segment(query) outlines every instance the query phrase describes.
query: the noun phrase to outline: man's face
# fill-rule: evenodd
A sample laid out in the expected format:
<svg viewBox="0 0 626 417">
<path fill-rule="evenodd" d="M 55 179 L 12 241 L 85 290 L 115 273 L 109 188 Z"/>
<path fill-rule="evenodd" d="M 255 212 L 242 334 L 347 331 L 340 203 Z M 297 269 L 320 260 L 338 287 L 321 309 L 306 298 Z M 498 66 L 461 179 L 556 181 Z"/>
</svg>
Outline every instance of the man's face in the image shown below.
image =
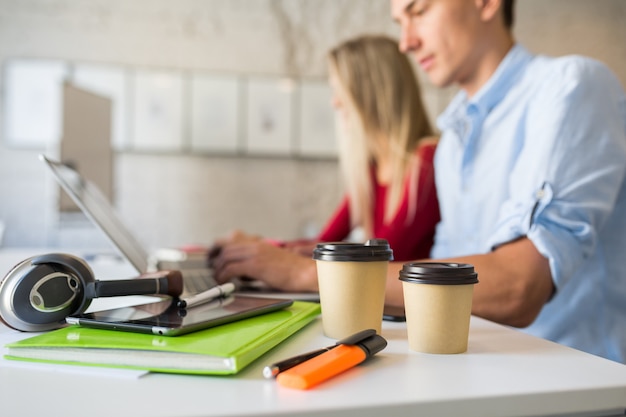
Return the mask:
<svg viewBox="0 0 626 417">
<path fill-rule="evenodd" d="M 426 72 L 433 84 L 440 87 L 444 87 L 455 83 L 465 88 L 475 77 L 477 63 L 475 57 L 480 44 L 477 39 L 481 29 L 480 11 L 475 0 L 391 0 L 391 10 L 392 16 L 401 26 L 400 49 L 412 55 L 422 70 Z"/>
</svg>

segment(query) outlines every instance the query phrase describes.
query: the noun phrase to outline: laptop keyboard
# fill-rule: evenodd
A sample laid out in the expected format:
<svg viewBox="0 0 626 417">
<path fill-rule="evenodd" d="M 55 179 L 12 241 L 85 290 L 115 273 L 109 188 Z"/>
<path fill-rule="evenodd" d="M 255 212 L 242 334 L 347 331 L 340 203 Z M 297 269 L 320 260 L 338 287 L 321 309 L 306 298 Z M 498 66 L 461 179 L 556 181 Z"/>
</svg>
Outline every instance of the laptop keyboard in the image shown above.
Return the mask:
<svg viewBox="0 0 626 417">
<path fill-rule="evenodd" d="M 201 268 L 199 269 L 188 269 L 180 270 L 183 276 L 184 288 L 184 293 L 193 294 L 205 291 L 217 285 L 217 283 L 213 277 L 211 269 L 205 268 Z"/>
</svg>

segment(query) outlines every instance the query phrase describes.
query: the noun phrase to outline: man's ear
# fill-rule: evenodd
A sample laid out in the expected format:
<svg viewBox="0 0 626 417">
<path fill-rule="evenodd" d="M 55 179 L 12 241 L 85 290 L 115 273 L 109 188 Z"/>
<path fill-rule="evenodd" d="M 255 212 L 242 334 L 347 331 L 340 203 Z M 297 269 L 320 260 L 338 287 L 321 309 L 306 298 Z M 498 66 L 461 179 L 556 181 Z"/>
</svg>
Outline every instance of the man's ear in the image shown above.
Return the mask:
<svg viewBox="0 0 626 417">
<path fill-rule="evenodd" d="M 494 20 L 495 18 L 502 17 L 502 0 L 474 0 L 480 12 L 481 19 L 485 22 Z"/>
</svg>

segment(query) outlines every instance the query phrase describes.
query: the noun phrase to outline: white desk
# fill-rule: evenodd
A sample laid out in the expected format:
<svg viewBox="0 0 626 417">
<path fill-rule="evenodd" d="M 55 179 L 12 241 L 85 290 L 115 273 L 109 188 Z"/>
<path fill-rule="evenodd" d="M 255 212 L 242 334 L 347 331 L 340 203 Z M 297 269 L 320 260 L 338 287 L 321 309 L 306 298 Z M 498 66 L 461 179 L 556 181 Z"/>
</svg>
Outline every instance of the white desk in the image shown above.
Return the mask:
<svg viewBox="0 0 626 417">
<path fill-rule="evenodd" d="M 308 391 L 287 389 L 263 378 L 261 373 L 263 365 L 335 342 L 323 336 L 319 319 L 233 377 L 208 377 L 150 374 L 138 379 L 129 379 L 58 372 L 50 365 L 40 368 L 21 369 L 0 364 L 0 409 L 3 416 L 181 416 L 244 416 L 255 415 L 278 416 L 428 416 L 534 416 L 557 415 L 565 416 L 622 415 L 626 414 L 626 366 L 571 349 L 474 317 L 472 318 L 468 353 L 456 355 L 431 355 L 412 352 L 408 349 L 405 325 L 400 323 L 384 323 L 382 335 L 389 341 L 388 347 L 369 361 Z M 0 332 L 12 331 L 0 325 Z"/>
</svg>

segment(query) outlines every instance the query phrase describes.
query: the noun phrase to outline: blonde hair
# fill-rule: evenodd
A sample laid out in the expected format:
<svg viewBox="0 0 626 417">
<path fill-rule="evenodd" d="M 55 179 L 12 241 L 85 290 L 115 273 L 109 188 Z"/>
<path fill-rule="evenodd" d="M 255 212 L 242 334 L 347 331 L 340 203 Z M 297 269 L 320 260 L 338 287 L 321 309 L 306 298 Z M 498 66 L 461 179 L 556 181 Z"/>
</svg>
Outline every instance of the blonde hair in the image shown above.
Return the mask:
<svg viewBox="0 0 626 417">
<path fill-rule="evenodd" d="M 385 210 L 385 223 L 390 222 L 395 216 L 401 204 L 407 174 L 411 173 L 410 190 L 416 193 L 418 169 L 415 158 L 415 150 L 422 139 L 433 136 L 433 132 L 422 102 L 419 86 L 412 67 L 407 57 L 399 51 L 397 41 L 385 36 L 368 35 L 345 41 L 328 52 L 329 70 L 339 83 L 337 93 L 348 116 L 343 124 L 338 124 L 340 162 L 350 201 L 352 226 L 361 225 L 367 237 L 373 237 L 373 190 L 371 178 L 372 165 L 381 153 L 380 140 L 386 140 L 392 172 Z M 416 213 L 414 194 L 409 201 L 414 203 L 409 208 L 409 222 Z"/>
</svg>

